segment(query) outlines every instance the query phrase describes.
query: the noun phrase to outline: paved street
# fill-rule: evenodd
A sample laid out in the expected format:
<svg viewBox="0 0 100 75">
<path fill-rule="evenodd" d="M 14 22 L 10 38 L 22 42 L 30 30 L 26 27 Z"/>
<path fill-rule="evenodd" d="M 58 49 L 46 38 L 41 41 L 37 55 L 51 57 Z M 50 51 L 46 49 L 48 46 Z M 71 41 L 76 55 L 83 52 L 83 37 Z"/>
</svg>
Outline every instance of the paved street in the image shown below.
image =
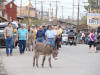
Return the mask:
<svg viewBox="0 0 100 75">
<path fill-rule="evenodd" d="M 54 67 L 50 68 L 49 67 L 48 62 L 46 59 L 45 66 L 43 69 L 41 66 L 41 61 L 42 57 L 40 57 L 39 66 L 39 68 L 34 67 L 34 69 L 32 65 L 33 61 L 33 57 L 34 53 L 32 52 L 30 52 L 26 51 L 24 55 L 20 55 L 18 51 L 18 49 L 14 49 L 13 56 L 11 56 L 7 57 L 5 54 L 5 49 L 0 49 L 2 51 L 3 59 L 3 63 L 5 68 L 8 73 L 8 75 L 100 75 L 100 51 L 99 51 L 96 53 L 95 54 L 92 47 L 91 52 L 92 53 L 88 53 L 88 46 L 86 45 L 79 45 L 75 46 L 62 46 L 62 49 L 59 50 L 58 60 L 56 60 L 52 59 L 52 66 Z"/>
</svg>

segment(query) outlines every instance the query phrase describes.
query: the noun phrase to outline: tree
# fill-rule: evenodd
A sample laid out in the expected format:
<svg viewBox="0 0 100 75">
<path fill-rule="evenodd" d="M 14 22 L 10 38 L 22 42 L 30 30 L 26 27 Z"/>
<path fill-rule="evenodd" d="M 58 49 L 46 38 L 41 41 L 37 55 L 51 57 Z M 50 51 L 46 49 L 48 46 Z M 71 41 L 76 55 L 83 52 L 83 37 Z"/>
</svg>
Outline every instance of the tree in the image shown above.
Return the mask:
<svg viewBox="0 0 100 75">
<path fill-rule="evenodd" d="M 80 22 L 80 24 L 85 25 L 87 24 L 87 16 L 83 16 Z"/>
<path fill-rule="evenodd" d="M 86 10 L 91 9 L 91 10 L 98 9 L 100 8 L 98 4 L 99 0 L 88 0 L 89 5 L 84 7 Z"/>
<path fill-rule="evenodd" d="M 0 4 L 2 4 L 7 0 L 0 0 Z"/>
</svg>

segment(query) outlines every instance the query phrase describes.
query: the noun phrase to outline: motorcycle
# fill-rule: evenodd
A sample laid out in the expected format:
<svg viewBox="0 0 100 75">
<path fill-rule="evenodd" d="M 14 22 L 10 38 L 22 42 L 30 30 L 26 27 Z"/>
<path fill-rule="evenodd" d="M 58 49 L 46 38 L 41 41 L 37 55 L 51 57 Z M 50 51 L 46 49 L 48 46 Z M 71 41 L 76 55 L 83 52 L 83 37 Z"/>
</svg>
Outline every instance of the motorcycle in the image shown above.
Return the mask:
<svg viewBox="0 0 100 75">
<path fill-rule="evenodd" d="M 76 37 L 69 37 L 68 41 L 69 40 L 68 44 L 69 43 L 71 45 L 76 45 L 75 38 Z"/>
</svg>

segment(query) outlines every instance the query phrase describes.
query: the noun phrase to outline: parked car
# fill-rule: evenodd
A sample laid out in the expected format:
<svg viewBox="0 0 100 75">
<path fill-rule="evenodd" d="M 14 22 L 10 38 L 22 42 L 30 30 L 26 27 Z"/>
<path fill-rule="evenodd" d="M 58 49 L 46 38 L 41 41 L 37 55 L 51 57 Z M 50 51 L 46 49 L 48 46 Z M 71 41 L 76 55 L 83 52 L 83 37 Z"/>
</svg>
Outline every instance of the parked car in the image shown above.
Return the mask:
<svg viewBox="0 0 100 75">
<path fill-rule="evenodd" d="M 0 23 L 0 47 L 5 47 L 6 46 L 6 42 L 4 36 L 4 31 L 5 27 L 9 26 L 8 25 L 8 22 L 2 22 L 4 23 Z M 12 25 L 13 28 L 17 27 L 13 22 Z"/>
</svg>

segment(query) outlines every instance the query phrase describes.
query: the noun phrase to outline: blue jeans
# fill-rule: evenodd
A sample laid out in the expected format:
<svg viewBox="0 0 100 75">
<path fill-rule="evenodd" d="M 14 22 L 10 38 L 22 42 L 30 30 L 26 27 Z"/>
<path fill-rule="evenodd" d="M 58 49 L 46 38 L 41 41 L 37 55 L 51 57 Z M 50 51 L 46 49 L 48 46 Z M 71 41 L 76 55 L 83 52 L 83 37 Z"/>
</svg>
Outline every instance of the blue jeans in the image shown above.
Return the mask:
<svg viewBox="0 0 100 75">
<path fill-rule="evenodd" d="M 49 44 L 53 46 L 56 46 L 54 39 L 55 38 L 48 38 L 48 41 L 47 39 L 46 44 Z"/>
<path fill-rule="evenodd" d="M 10 54 L 12 54 L 13 44 L 13 37 L 7 37 L 6 42 L 6 54 L 9 55 L 9 51 L 8 48 L 10 48 Z"/>
<path fill-rule="evenodd" d="M 19 46 L 20 54 L 24 53 L 26 46 L 26 40 L 19 40 Z"/>
<path fill-rule="evenodd" d="M 37 37 L 37 42 L 43 43 L 44 41 L 44 37 Z"/>
</svg>

